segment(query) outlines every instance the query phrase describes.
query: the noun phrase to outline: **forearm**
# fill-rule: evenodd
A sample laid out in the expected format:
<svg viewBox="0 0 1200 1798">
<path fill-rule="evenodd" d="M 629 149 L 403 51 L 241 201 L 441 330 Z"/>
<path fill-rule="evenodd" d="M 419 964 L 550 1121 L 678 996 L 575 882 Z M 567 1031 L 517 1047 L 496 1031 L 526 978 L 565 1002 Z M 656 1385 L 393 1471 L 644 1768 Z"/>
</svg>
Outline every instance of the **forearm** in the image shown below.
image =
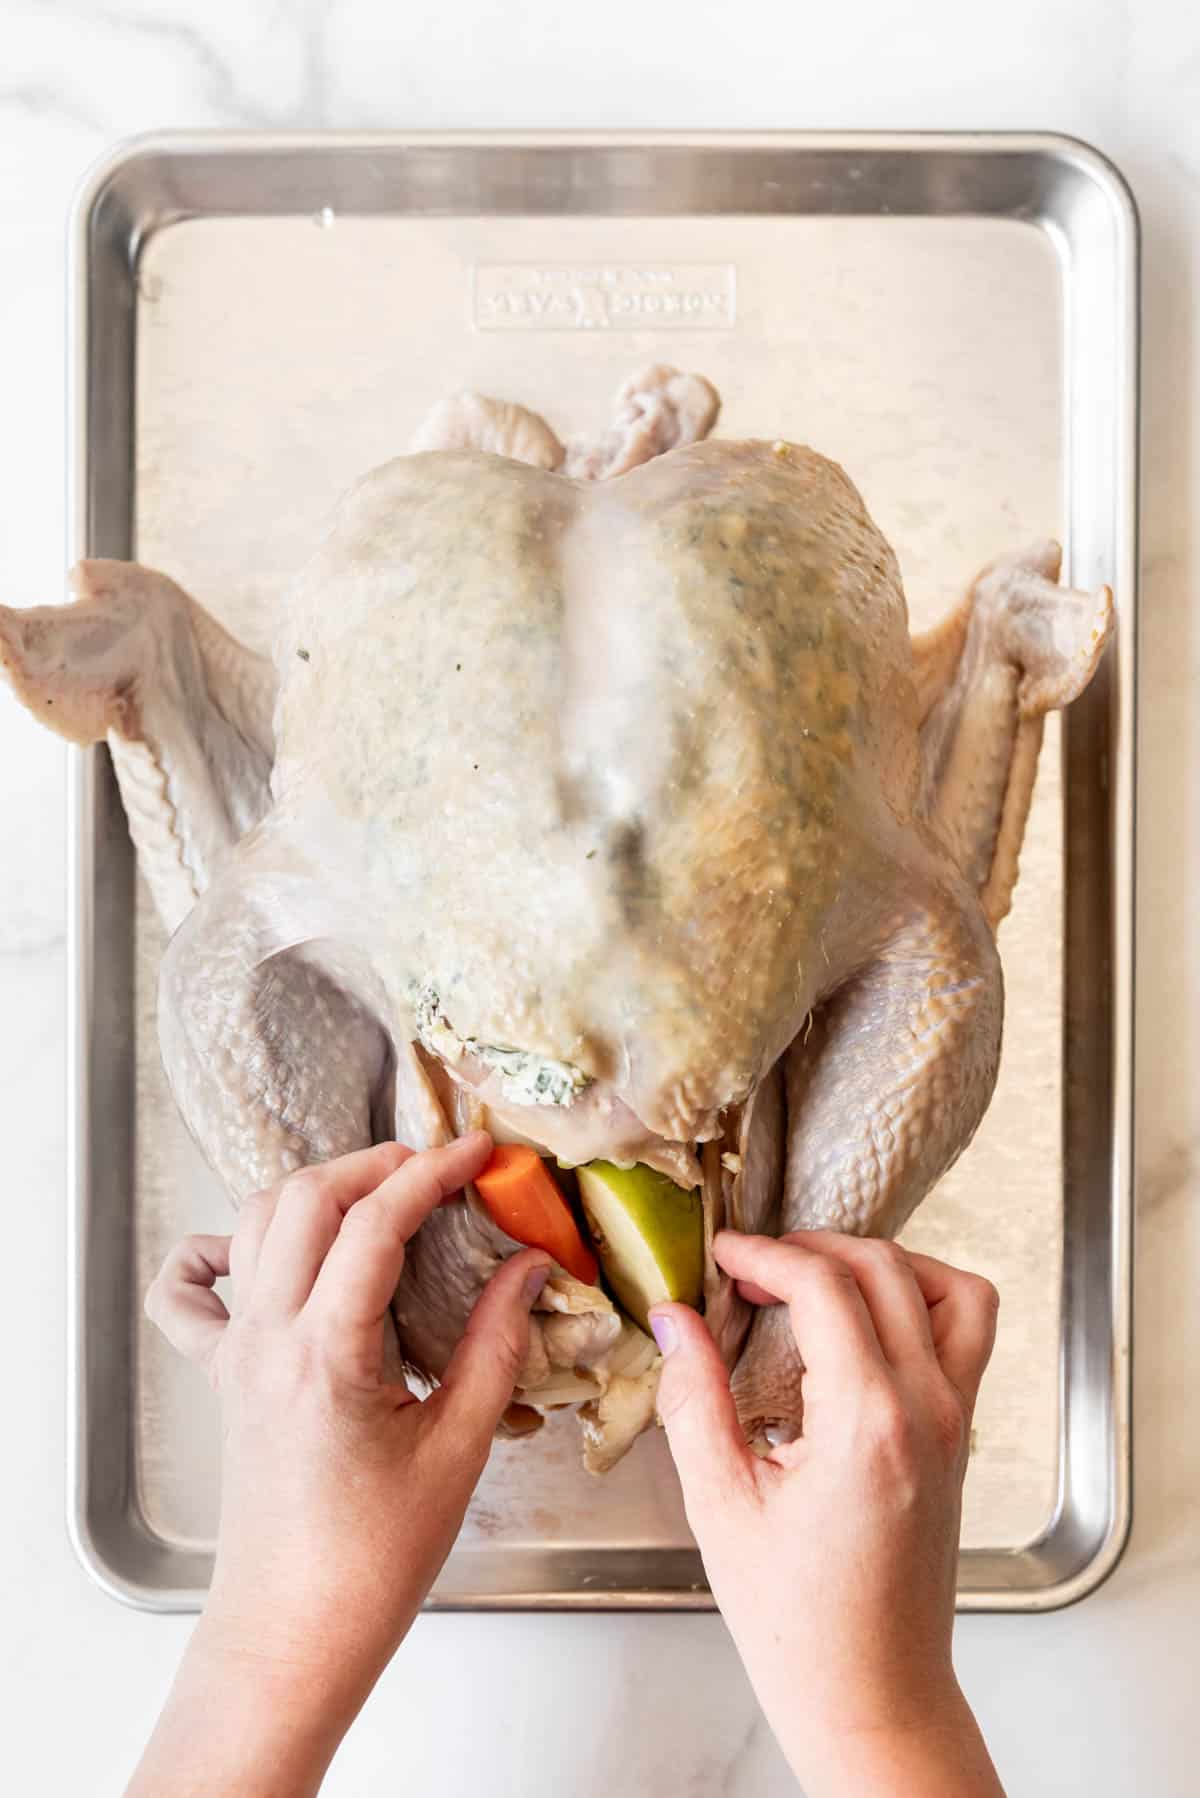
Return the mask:
<svg viewBox="0 0 1200 1798">
<path fill-rule="evenodd" d="M 203 1618 L 188 1648 L 155 1731 L 128 1788 L 127 1798 L 215 1798 L 236 1791 L 240 1798 L 306 1798 L 317 1793 L 330 1762 L 371 1686 L 369 1680 L 349 1687 L 336 1668 L 326 1670 L 314 1662 L 287 1664 L 263 1659 L 224 1640 L 219 1629 Z"/>
</svg>

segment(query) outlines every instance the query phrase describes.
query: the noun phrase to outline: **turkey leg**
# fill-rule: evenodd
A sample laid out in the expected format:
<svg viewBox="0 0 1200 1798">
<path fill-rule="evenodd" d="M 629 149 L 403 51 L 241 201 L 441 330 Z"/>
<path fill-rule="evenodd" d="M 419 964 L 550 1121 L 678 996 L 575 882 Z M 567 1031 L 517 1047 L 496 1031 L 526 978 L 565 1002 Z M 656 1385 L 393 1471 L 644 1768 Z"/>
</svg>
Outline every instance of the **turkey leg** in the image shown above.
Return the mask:
<svg viewBox="0 0 1200 1798">
<path fill-rule="evenodd" d="M 974 898 L 957 882 L 911 881 L 921 900 L 891 925 L 876 956 L 836 992 L 786 1053 L 788 1140 L 781 1232 L 830 1228 L 860 1235 L 894 1235 L 968 1142 L 989 1104 L 998 1067 L 1004 991 L 994 941 Z M 784 1307 L 760 1309 L 732 1383 L 739 1412 L 751 1440 L 769 1431 L 788 1439 L 800 1426 L 800 1368 Z"/>
</svg>

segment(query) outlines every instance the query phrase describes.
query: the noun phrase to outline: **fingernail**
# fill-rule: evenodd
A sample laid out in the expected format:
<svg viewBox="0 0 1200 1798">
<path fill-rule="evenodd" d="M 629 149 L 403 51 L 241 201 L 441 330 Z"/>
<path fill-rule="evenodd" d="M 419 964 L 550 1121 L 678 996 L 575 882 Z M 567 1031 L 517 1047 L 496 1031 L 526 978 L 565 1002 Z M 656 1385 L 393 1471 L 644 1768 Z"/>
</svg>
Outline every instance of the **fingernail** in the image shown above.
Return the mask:
<svg viewBox="0 0 1200 1798">
<path fill-rule="evenodd" d="M 649 1319 L 654 1338 L 662 1355 L 666 1357 L 676 1348 L 678 1340 L 678 1331 L 674 1319 L 668 1314 L 652 1314 Z"/>
<path fill-rule="evenodd" d="M 541 1294 L 548 1280 L 551 1271 L 549 1265 L 542 1265 L 531 1270 L 526 1276 L 523 1289 L 524 1299 L 531 1306 Z"/>
</svg>

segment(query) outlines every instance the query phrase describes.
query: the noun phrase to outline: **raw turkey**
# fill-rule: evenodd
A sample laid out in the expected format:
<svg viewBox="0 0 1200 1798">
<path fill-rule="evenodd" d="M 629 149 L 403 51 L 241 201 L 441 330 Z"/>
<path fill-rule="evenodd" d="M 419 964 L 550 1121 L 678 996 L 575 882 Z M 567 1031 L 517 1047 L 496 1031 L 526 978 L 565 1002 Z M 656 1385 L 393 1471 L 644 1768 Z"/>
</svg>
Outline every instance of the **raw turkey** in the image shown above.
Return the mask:
<svg viewBox="0 0 1200 1798">
<path fill-rule="evenodd" d="M 710 440 L 718 397 L 703 379 L 656 366 L 623 387 L 610 429 L 566 444 L 522 406 L 462 394 L 436 410 L 413 449 L 360 480 L 280 609 L 272 660 L 247 652 L 166 575 L 135 564 L 89 560 L 73 572 L 73 606 L 0 612 L 0 666 L 32 712 L 76 742 L 108 741 L 142 867 L 172 937 L 161 973 L 162 1055 L 181 1113 L 235 1201 L 298 1167 L 393 1136 L 421 1148 L 480 1124 L 564 1163 L 643 1164 L 702 1194 L 706 1230 L 895 1232 L 968 1143 L 987 1107 L 997 1072 L 1004 996 L 994 933 L 1010 902 L 1045 714 L 1086 687 L 1111 630 L 1111 595 L 1062 589 L 1053 542 L 990 563 L 940 629 L 911 639 L 897 561 L 845 472 L 795 442 Z M 560 1271 L 546 1290 L 517 1396 L 528 1406 L 580 1405 L 588 1465 L 609 1467 L 653 1416 L 658 1360 L 652 1341 L 606 1294 Z M 415 1375 L 436 1380 L 487 1277 L 515 1246 L 470 1192 L 432 1215 L 415 1240 L 393 1307 L 403 1360 Z M 744 1306 L 708 1255 L 704 1303 L 750 1437 L 796 1434 L 802 1377 L 781 1311 Z"/>
</svg>

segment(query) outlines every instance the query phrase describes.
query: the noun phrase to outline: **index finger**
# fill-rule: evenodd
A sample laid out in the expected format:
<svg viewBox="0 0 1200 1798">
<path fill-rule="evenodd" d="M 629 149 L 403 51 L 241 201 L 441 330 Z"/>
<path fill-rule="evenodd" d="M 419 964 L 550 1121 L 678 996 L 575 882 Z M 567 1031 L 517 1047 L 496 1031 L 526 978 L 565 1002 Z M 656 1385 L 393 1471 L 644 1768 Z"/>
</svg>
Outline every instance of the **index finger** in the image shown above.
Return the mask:
<svg viewBox="0 0 1200 1798">
<path fill-rule="evenodd" d="M 144 1300 L 145 1314 L 186 1358 L 208 1368 L 229 1319 L 228 1310 L 214 1288 L 216 1280 L 229 1274 L 229 1236 L 189 1235 L 171 1249 Z"/>
<path fill-rule="evenodd" d="M 852 1270 L 844 1263 L 799 1243 L 724 1231 L 715 1238 L 714 1253 L 718 1264 L 739 1282 L 746 1281 L 787 1306 L 793 1335 L 806 1368 L 809 1387 L 826 1379 L 860 1381 L 865 1374 L 888 1370 L 873 1322 Z"/>
<path fill-rule="evenodd" d="M 1000 1296 L 990 1280 L 910 1250 L 907 1256 L 928 1309 L 935 1354 L 946 1376 L 972 1411 L 994 1345 Z"/>
<path fill-rule="evenodd" d="M 381 1327 L 403 1270 L 406 1245 L 428 1215 L 480 1171 L 492 1153 L 491 1138 L 484 1132 L 476 1132 L 445 1146 L 416 1154 L 347 1211 L 304 1307 L 304 1313 L 318 1319 L 357 1359 L 373 1356 L 382 1345 Z"/>
<path fill-rule="evenodd" d="M 288 1176 L 259 1202 L 260 1215 L 251 1225 L 260 1233 L 251 1282 L 253 1306 L 258 1315 L 284 1317 L 296 1314 L 307 1299 L 348 1210 L 379 1187 L 413 1152 L 402 1145 L 389 1142 L 351 1152 L 324 1163 L 314 1163 Z"/>
</svg>

